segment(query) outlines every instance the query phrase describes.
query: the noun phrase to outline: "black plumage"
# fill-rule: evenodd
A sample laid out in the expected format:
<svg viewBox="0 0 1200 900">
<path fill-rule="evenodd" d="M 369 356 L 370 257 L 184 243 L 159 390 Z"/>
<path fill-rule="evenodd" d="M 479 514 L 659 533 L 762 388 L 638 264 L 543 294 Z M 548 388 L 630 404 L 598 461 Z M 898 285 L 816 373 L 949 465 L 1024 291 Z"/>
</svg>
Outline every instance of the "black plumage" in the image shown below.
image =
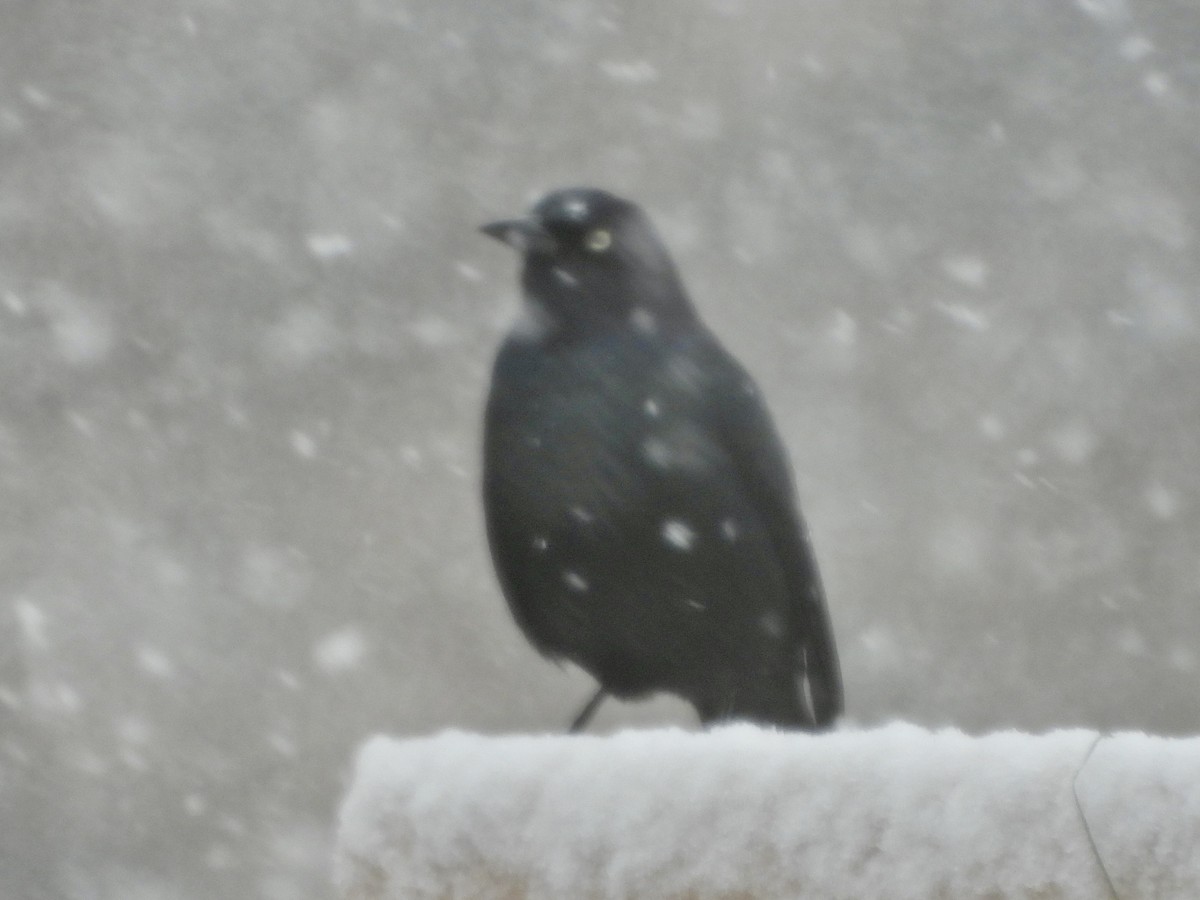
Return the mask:
<svg viewBox="0 0 1200 900">
<path fill-rule="evenodd" d="M 483 495 L 489 541 L 498 577 L 515 619 L 531 642 L 547 656 L 572 660 L 596 677 L 601 689 L 574 724 L 581 728 L 606 692 L 626 699 L 668 690 L 692 703 L 704 723 L 737 718 L 803 729 L 826 726 L 843 710 L 841 675 L 821 582 L 799 510 L 787 457 L 754 381 L 701 322 L 660 239 L 639 207 L 601 190 L 576 188 L 551 193 L 524 218 L 493 223 L 481 229 L 522 253 L 525 313 L 503 344 L 495 363 L 485 419 Z"/>
</svg>

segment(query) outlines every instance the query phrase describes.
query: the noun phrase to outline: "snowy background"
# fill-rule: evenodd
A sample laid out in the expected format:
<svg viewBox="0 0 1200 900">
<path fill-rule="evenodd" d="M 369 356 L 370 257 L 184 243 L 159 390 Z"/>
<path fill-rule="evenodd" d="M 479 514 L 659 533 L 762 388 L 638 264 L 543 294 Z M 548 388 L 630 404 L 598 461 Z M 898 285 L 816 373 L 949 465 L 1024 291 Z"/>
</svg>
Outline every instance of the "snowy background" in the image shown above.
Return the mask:
<svg viewBox="0 0 1200 900">
<path fill-rule="evenodd" d="M 369 733 L 422 734 L 448 726 L 490 732 L 560 729 L 591 689 L 586 676 L 542 662 L 513 627 L 489 572 L 477 500 L 479 415 L 491 353 L 516 305 L 515 259 L 474 231 L 480 222 L 519 211 L 544 188 L 591 182 L 639 199 L 660 225 L 704 314 L 762 382 L 791 451 L 828 588 L 853 720 L 989 728 L 1075 726 L 1195 732 L 1200 644 L 1200 252 L 1200 17 L 1193 0 L 1022 0 L 1001 4 L 892 0 L 694 2 L 305 0 L 42 0 L 0 4 L 0 884 L 12 900 L 325 900 L 332 816 L 356 745 Z M 683 705 L 667 700 L 605 708 L 596 727 L 693 722 Z"/>
</svg>

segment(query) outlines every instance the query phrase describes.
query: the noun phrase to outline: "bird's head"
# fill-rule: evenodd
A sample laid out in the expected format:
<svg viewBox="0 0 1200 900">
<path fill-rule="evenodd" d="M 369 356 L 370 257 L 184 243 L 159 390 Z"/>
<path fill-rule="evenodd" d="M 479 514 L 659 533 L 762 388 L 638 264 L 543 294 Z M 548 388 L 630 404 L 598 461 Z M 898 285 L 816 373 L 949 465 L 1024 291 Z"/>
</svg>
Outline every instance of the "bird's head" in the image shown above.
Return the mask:
<svg viewBox="0 0 1200 900">
<path fill-rule="evenodd" d="M 527 299 L 554 329 L 586 334 L 623 326 L 645 331 L 678 327 L 695 321 L 695 314 L 668 252 L 640 207 L 604 191 L 591 188 L 571 188 L 553 192 L 537 203 L 526 217 L 485 224 L 481 231 L 511 246 L 524 256 L 522 283 Z"/>
</svg>

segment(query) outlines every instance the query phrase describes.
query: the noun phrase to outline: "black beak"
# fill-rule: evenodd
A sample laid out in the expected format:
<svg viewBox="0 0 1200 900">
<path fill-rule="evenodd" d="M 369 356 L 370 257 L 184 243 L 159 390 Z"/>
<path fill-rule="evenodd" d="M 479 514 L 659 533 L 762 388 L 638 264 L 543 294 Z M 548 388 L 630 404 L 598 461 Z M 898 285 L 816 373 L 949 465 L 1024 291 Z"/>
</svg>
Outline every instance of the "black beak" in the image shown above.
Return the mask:
<svg viewBox="0 0 1200 900">
<path fill-rule="evenodd" d="M 506 244 L 522 253 L 535 253 L 548 254 L 553 252 L 557 246 L 556 241 L 540 222 L 531 217 L 493 222 L 480 227 L 481 232 Z"/>
</svg>

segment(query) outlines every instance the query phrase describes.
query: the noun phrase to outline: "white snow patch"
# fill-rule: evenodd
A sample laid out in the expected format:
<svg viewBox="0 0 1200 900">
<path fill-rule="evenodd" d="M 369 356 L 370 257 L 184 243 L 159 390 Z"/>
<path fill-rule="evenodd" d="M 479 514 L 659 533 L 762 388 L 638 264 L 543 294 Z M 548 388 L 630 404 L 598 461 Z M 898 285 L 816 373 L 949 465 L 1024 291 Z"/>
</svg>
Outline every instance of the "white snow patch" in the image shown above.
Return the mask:
<svg viewBox="0 0 1200 900">
<path fill-rule="evenodd" d="M 267 743 L 270 748 L 280 756 L 289 759 L 295 758 L 298 755 L 299 749 L 295 741 L 286 735 L 278 732 L 273 732 L 267 736 Z"/>
<path fill-rule="evenodd" d="M 830 341 L 840 346 L 849 347 L 857 344 L 859 337 L 859 327 L 855 318 L 844 310 L 839 309 L 835 312 L 833 321 L 827 332 Z"/>
<path fill-rule="evenodd" d="M 653 465 L 659 468 L 667 468 L 671 463 L 672 455 L 668 444 L 660 438 L 651 436 L 642 443 L 642 451 L 645 458 Z"/>
<path fill-rule="evenodd" d="M 1147 72 L 1143 78 L 1143 86 L 1149 94 L 1155 97 L 1160 97 L 1168 93 L 1172 87 L 1171 77 L 1166 73 L 1159 70 L 1154 70 Z"/>
<path fill-rule="evenodd" d="M 587 580 L 577 572 L 572 570 L 564 570 L 562 573 L 563 581 L 570 590 L 581 593 L 586 592 L 589 588 L 589 584 Z"/>
<path fill-rule="evenodd" d="M 1182 504 L 1178 492 L 1171 489 L 1161 483 L 1156 481 L 1146 488 L 1143 496 L 1148 507 L 1157 518 L 1165 520 L 1173 519 L 1178 513 Z"/>
<path fill-rule="evenodd" d="M 30 699 L 34 708 L 45 714 L 72 716 L 78 714 L 84 707 L 83 698 L 74 687 L 64 682 L 47 682 L 35 681 L 30 688 Z"/>
<path fill-rule="evenodd" d="M 5 106 L 0 108 L 0 133 L 5 137 L 15 137 L 24 133 L 27 126 L 24 118 L 18 110 L 12 107 Z"/>
<path fill-rule="evenodd" d="M 667 375 L 681 388 L 689 393 L 700 394 L 707 385 L 706 374 L 697 362 L 681 354 L 676 354 L 669 359 L 666 366 Z M 742 384 L 744 389 L 749 388 L 748 393 L 753 390 L 753 385 L 748 380 Z"/>
<path fill-rule="evenodd" d="M 149 129 L 134 127 L 126 131 L 114 125 L 95 140 L 65 175 L 76 182 L 97 213 L 106 220 L 106 225 L 123 233 L 128 232 L 142 239 L 151 240 L 175 226 L 179 217 L 190 214 L 190 204 L 195 198 L 195 173 L 176 146 Z"/>
<path fill-rule="evenodd" d="M 47 285 L 38 300 L 41 307 L 48 320 L 55 349 L 60 359 L 70 366 L 85 367 L 97 365 L 109 357 L 116 343 L 116 331 L 111 312 L 97 300 L 81 296 L 58 284 Z"/>
<path fill-rule="evenodd" d="M 28 648 L 34 650 L 46 650 L 49 646 L 46 630 L 47 618 L 43 610 L 32 602 L 25 598 L 18 598 L 13 605 L 13 609 L 22 638 Z"/>
<path fill-rule="evenodd" d="M 1194 311 L 1195 303 L 1191 292 L 1180 283 L 1147 266 L 1135 266 L 1128 272 L 1126 281 L 1137 300 L 1136 314 L 1127 317 L 1129 324 L 1137 324 L 1154 339 L 1166 343 L 1176 343 L 1190 341 L 1195 335 L 1198 329 L 1197 317 Z"/>
<path fill-rule="evenodd" d="M 25 103 L 34 108 L 41 110 L 46 110 L 52 108 L 55 104 L 54 98 L 50 94 L 40 87 L 31 83 L 27 83 L 21 86 L 21 96 Z"/>
<path fill-rule="evenodd" d="M 329 232 L 331 233 L 312 233 L 306 236 L 305 242 L 309 254 L 319 260 L 326 262 L 349 256 L 355 251 L 355 241 L 346 234 Z"/>
<path fill-rule="evenodd" d="M 985 331 L 990 327 L 991 323 L 990 319 L 986 313 L 965 304 L 953 303 L 945 301 L 939 301 L 934 304 L 934 308 L 956 324 L 972 331 Z"/>
<path fill-rule="evenodd" d="M 663 522 L 661 532 L 663 540 L 671 546 L 682 551 L 688 551 L 692 550 L 696 540 L 696 532 L 686 523 L 677 519 L 668 519 Z"/>
<path fill-rule="evenodd" d="M 1139 62 L 1154 52 L 1156 48 L 1153 42 L 1143 34 L 1134 34 L 1122 41 L 1119 48 L 1120 55 L 1129 62 Z"/>
<path fill-rule="evenodd" d="M 906 664 L 906 656 L 902 643 L 893 631 L 881 625 L 873 625 L 858 635 L 858 640 L 866 654 L 866 661 L 873 670 L 878 671 L 900 668 Z"/>
<path fill-rule="evenodd" d="M 577 221 L 581 221 L 587 218 L 590 210 L 586 201 L 579 197 L 572 197 L 565 202 L 563 208 L 568 217 Z"/>
<path fill-rule="evenodd" d="M 368 651 L 368 643 L 360 628 L 353 625 L 347 625 L 326 635 L 315 644 L 312 651 L 312 658 L 317 667 L 327 675 L 338 675 L 357 668 L 361 665 Z"/>
<path fill-rule="evenodd" d="M 659 79 L 659 70 L 647 60 L 628 61 L 606 60 L 600 62 L 599 66 L 604 75 L 614 82 L 630 85 L 638 85 L 651 83 Z"/>
<path fill-rule="evenodd" d="M 649 311 L 641 307 L 637 307 L 630 313 L 629 320 L 634 330 L 647 335 L 655 333 L 657 329 L 657 321 L 655 316 Z"/>
<path fill-rule="evenodd" d="M 465 261 L 457 261 L 454 265 L 456 274 L 465 281 L 472 283 L 481 283 L 484 279 L 483 273 L 475 266 Z"/>
<path fill-rule="evenodd" d="M 1181 672 L 1190 673 L 1197 669 L 1197 654 L 1195 650 L 1187 646 L 1177 645 L 1168 652 L 1167 660 L 1171 668 Z"/>
<path fill-rule="evenodd" d="M 1128 656 L 1143 656 L 1147 651 L 1145 639 L 1141 632 L 1133 626 L 1128 626 L 1117 633 L 1115 640 L 1118 650 Z"/>
<path fill-rule="evenodd" d="M 300 458 L 308 460 L 315 459 L 318 453 L 318 445 L 316 439 L 306 432 L 295 428 L 290 435 L 290 442 L 292 449 Z"/>
<path fill-rule="evenodd" d="M 249 414 L 244 407 L 233 403 L 224 403 L 223 409 L 227 422 L 237 428 L 246 428 L 250 422 Z"/>
<path fill-rule="evenodd" d="M 444 317 L 435 315 L 427 315 L 416 320 L 410 327 L 410 332 L 421 344 L 434 349 L 451 345 L 460 339 L 460 333 L 458 328 Z"/>
<path fill-rule="evenodd" d="M 659 418 L 661 411 L 658 401 L 653 398 L 647 398 L 644 402 L 643 407 L 645 414 L 651 418 Z"/>
<path fill-rule="evenodd" d="M 942 261 L 943 272 L 952 280 L 964 286 L 977 290 L 983 289 L 986 285 L 989 275 L 989 265 L 981 256 L 967 254 L 946 256 Z"/>
<path fill-rule="evenodd" d="M 1126 0 L 1076 0 L 1078 7 L 1085 13 L 1103 25 L 1109 27 L 1116 27 L 1125 24 L 1130 19 L 1130 11 Z"/>
<path fill-rule="evenodd" d="M 138 667 L 145 674 L 155 678 L 164 679 L 172 677 L 175 673 L 175 667 L 170 658 L 162 651 L 154 647 L 144 645 L 136 649 L 135 657 Z"/>
<path fill-rule="evenodd" d="M 65 415 L 67 420 L 78 433 L 88 438 L 95 438 L 95 428 L 92 420 L 76 410 L 66 410 Z"/>
<path fill-rule="evenodd" d="M 579 283 L 578 278 L 564 268 L 556 266 L 552 270 L 556 279 L 562 284 L 569 287 L 576 287 Z"/>
<path fill-rule="evenodd" d="M 17 317 L 24 317 L 28 312 L 29 307 L 27 302 L 18 294 L 14 291 L 10 290 L 5 290 L 0 298 L 3 303 L 5 308 L 13 315 Z"/>
<path fill-rule="evenodd" d="M 839 309 L 834 311 L 831 322 L 824 328 L 822 338 L 822 348 L 825 360 L 830 368 L 837 371 L 850 372 L 858 365 L 860 357 L 860 324 L 848 311 Z M 799 344 L 803 344 L 807 340 L 803 335 L 789 335 L 790 339 Z"/>
<path fill-rule="evenodd" d="M 987 413 L 980 416 L 977 421 L 980 432 L 987 440 L 996 441 L 1001 439 L 1006 435 L 1007 430 L 1003 421 L 997 414 Z"/>
<path fill-rule="evenodd" d="M 609 736 L 479 736 L 455 732 L 404 741 L 375 737 L 360 750 L 352 784 L 341 806 L 334 869 L 341 896 L 390 900 L 441 897 L 690 897 L 694 900 L 733 896 L 902 898 L 1051 896 L 1079 900 L 1116 895 L 1120 897 L 1200 897 L 1200 859 L 1195 852 L 1200 740 L 1070 730 L 1035 736 L 1011 731 L 974 737 L 950 729 L 933 732 L 899 722 L 879 729 L 813 735 L 734 725 L 691 734 L 676 729 L 628 731 Z"/>
<path fill-rule="evenodd" d="M 548 311 L 544 303 L 532 297 L 527 297 L 521 306 L 520 314 L 513 323 L 510 330 L 510 335 L 515 338 L 534 343 L 540 342 L 555 331 L 557 326 L 553 317 Z"/>
<path fill-rule="evenodd" d="M 773 639 L 777 639 L 783 636 L 784 632 L 784 624 L 782 616 L 777 611 L 770 611 L 761 616 L 759 620 L 760 627 L 767 636 Z"/>
</svg>

